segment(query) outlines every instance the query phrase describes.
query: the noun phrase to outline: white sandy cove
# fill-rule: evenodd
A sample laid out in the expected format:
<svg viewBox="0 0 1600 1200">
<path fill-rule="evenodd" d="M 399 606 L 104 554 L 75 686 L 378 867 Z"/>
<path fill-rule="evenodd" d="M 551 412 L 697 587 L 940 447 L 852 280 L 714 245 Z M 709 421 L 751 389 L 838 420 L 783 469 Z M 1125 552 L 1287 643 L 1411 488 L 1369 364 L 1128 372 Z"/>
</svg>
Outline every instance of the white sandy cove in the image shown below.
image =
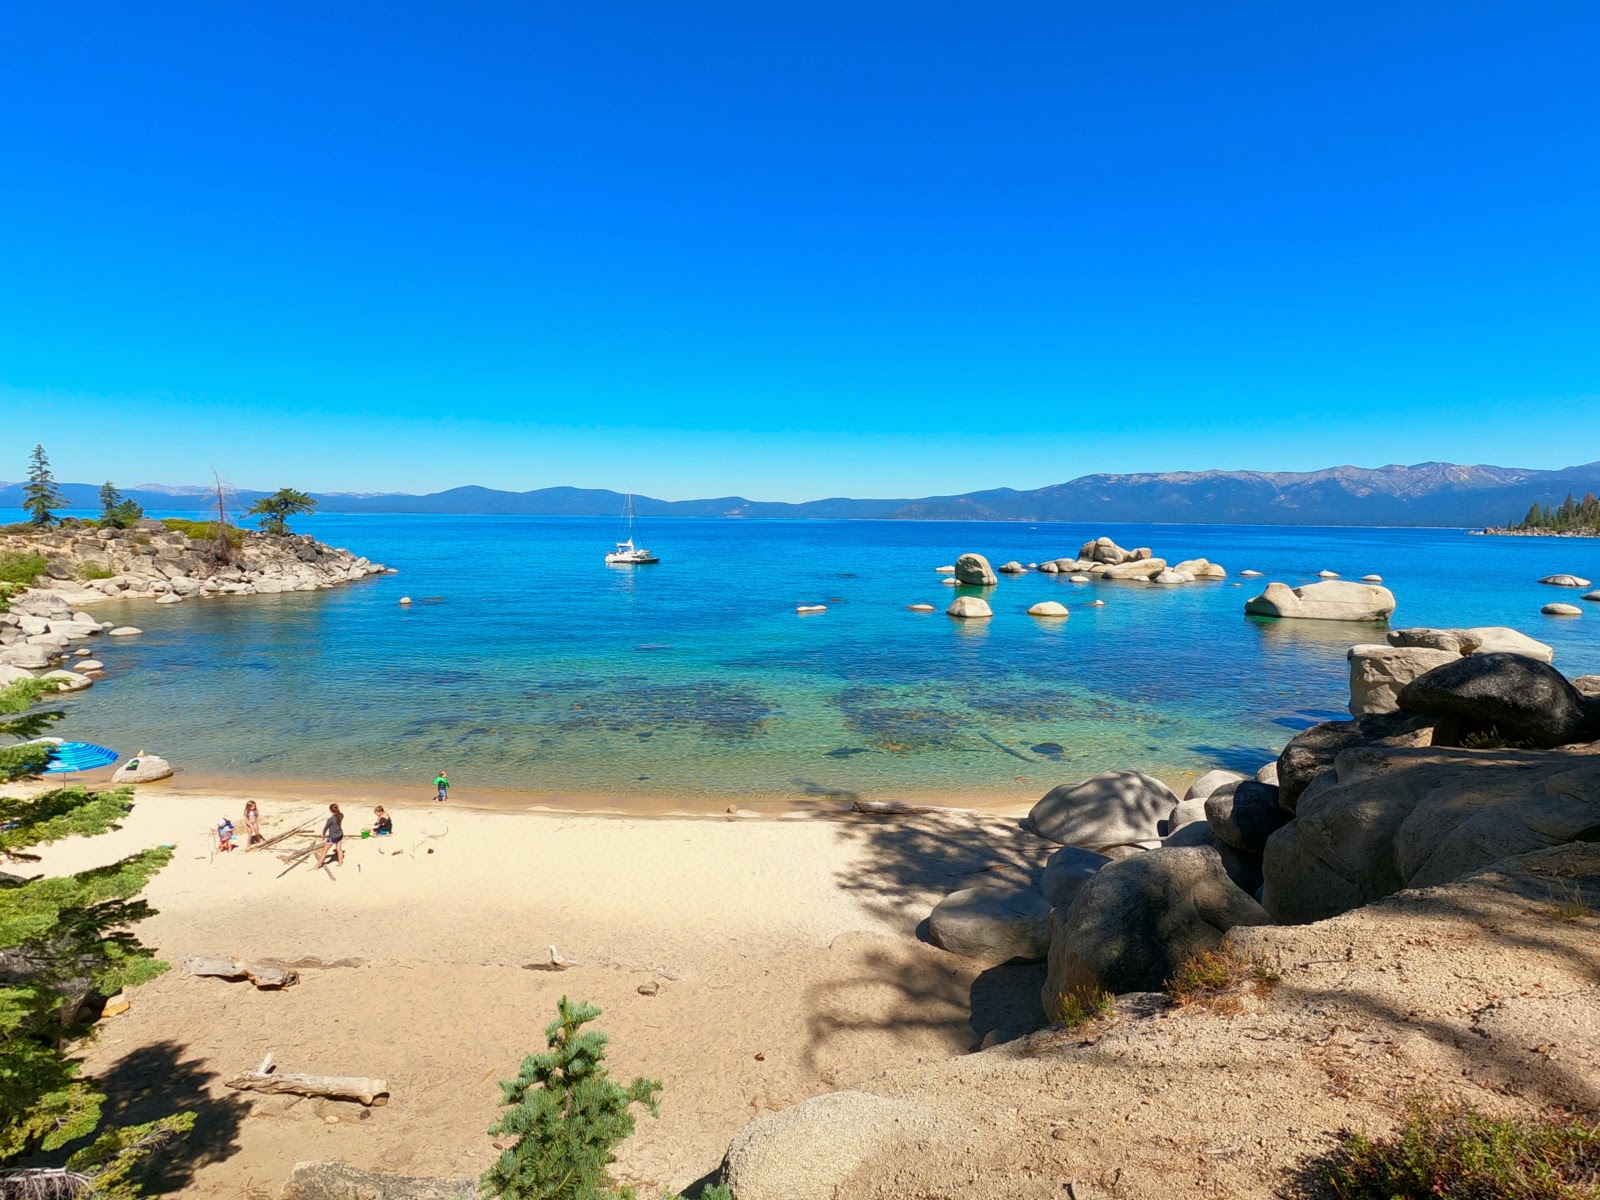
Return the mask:
<svg viewBox="0 0 1600 1200">
<path fill-rule="evenodd" d="M 960 877 L 1020 855 L 1014 818 L 744 820 L 489 813 L 437 806 L 394 809 L 395 837 L 361 840 L 371 809 L 346 806 L 347 863 L 318 872 L 305 863 L 286 874 L 274 852 L 216 854 L 210 830 L 224 812 L 240 823 L 237 800 L 168 791 L 144 787 L 123 830 L 46 849 L 43 871 L 76 870 L 162 842 L 177 843 L 176 858 L 146 892 L 157 913 L 139 932 L 176 969 L 133 993 L 130 1013 L 106 1020 L 86 1066 L 109 1084 L 114 1109 L 133 1121 L 179 1106 L 199 1109 L 197 1134 L 174 1154 L 168 1188 L 190 1196 L 272 1196 L 295 1161 L 324 1158 L 403 1173 L 476 1175 L 496 1154 L 484 1132 L 497 1115 L 499 1079 L 512 1076 L 523 1054 L 539 1048 L 560 994 L 599 1003 L 615 1075 L 647 1074 L 664 1081 L 661 1121 L 644 1120 L 619 1159 L 620 1177 L 652 1188 L 682 1188 L 715 1166 L 731 1135 L 754 1116 L 894 1065 L 965 1052 L 985 1030 L 1037 1021 L 1037 967 L 980 968 L 916 941 L 915 927 Z M 272 1051 L 281 1070 L 383 1076 L 393 1095 L 387 1107 L 235 1093 L 221 1084 Z M 184 974 L 181 964 L 191 954 L 307 960 L 299 985 L 277 993 Z M 267 835 L 325 813 L 325 805 L 261 801 Z M 538 970 L 551 943 L 576 966 L 561 972 Z"/>
</svg>

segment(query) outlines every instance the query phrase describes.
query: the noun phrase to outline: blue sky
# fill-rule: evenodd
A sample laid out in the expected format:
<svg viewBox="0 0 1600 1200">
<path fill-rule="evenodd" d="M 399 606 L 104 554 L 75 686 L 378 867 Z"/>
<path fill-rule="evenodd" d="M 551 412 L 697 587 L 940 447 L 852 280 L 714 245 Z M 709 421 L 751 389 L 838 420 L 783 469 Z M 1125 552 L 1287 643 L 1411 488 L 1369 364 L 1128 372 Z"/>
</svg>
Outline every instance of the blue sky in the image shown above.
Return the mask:
<svg viewBox="0 0 1600 1200">
<path fill-rule="evenodd" d="M 1238 4 L 615 4 L 74 4 L 13 6 L 0 21 L 0 428 L 0 478 L 20 478 L 27 447 L 44 440 L 63 479 L 195 483 L 216 467 L 240 486 L 424 491 L 462 484 L 624 486 L 660 496 L 908 495 L 1041 485 L 1092 471 L 1309 467 L 1439 459 L 1550 467 L 1600 458 L 1600 7 L 1592 3 Z"/>
</svg>

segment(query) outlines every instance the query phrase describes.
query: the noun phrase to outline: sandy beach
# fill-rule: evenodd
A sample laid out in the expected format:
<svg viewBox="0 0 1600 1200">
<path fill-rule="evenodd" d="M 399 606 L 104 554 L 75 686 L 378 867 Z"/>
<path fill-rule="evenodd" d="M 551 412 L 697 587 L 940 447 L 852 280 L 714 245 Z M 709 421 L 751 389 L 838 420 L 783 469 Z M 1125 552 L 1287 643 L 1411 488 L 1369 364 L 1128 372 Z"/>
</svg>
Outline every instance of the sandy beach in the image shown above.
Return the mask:
<svg viewBox="0 0 1600 1200">
<path fill-rule="evenodd" d="M 350 838 L 343 866 L 285 868 L 275 853 L 216 853 L 211 828 L 223 813 L 239 822 L 240 797 L 147 785 L 120 832 L 46 848 L 39 870 L 78 870 L 154 844 L 175 843 L 175 859 L 146 892 L 157 913 L 139 931 L 175 969 L 131 994 L 131 1011 L 105 1021 L 85 1066 L 105 1083 L 115 1118 L 134 1120 L 185 1107 L 199 1112 L 196 1133 L 167 1163 L 163 1191 L 198 1196 L 271 1196 L 295 1162 L 323 1158 L 408 1174 L 477 1175 L 497 1152 L 484 1132 L 497 1114 L 498 1080 L 513 1075 L 523 1054 L 543 1047 L 542 1031 L 562 994 L 597 1002 L 619 1077 L 641 1073 L 664 1081 L 661 1120 L 645 1120 L 619 1157 L 618 1178 L 654 1189 L 685 1187 L 715 1168 L 731 1136 L 754 1116 L 888 1068 L 966 1052 L 990 1029 L 1036 1027 L 1042 964 L 985 969 L 919 942 L 916 930 L 934 902 L 966 876 L 1022 859 L 1015 817 L 881 819 L 832 815 L 651 817 L 473 811 L 454 804 L 394 807 L 394 837 L 360 839 L 371 806 L 342 801 Z M 272 1052 L 280 1069 L 386 1077 L 393 1095 L 386 1107 L 237 1093 L 222 1083 Z M 185 974 L 181 963 L 191 954 L 276 958 L 299 965 L 300 984 L 277 992 Z M 324 814 L 325 802 L 260 799 L 267 836 Z M 552 944 L 570 968 L 546 970 Z"/>
</svg>

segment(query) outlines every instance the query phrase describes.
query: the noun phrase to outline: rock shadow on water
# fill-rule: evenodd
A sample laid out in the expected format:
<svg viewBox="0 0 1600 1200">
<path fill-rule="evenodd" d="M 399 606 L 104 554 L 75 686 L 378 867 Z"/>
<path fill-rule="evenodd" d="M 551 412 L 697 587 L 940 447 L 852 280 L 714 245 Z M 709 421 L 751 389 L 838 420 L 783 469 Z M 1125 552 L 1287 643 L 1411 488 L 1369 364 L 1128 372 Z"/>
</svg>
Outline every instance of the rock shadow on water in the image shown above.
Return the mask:
<svg viewBox="0 0 1600 1200">
<path fill-rule="evenodd" d="M 1277 761 L 1281 749 L 1271 749 L 1266 747 L 1237 745 L 1227 746 L 1203 744 L 1190 746 L 1189 750 L 1203 759 L 1209 766 L 1232 771 L 1252 777 L 1265 763 Z"/>
</svg>

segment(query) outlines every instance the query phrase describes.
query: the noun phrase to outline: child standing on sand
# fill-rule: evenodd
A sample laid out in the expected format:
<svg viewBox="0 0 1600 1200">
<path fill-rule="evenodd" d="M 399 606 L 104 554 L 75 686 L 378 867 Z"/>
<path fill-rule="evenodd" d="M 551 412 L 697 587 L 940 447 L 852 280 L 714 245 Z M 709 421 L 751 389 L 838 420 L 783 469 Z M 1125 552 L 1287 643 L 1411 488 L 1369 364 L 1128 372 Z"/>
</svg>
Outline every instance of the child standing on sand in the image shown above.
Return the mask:
<svg viewBox="0 0 1600 1200">
<path fill-rule="evenodd" d="M 329 804 L 330 815 L 326 821 L 323 829 L 324 845 L 320 848 L 316 865 L 318 869 L 322 867 L 330 851 L 334 853 L 337 862 L 342 865 L 344 861 L 342 814 L 338 804 Z"/>
<path fill-rule="evenodd" d="M 441 770 L 435 781 L 436 793 L 435 802 L 443 802 L 448 800 L 448 792 L 450 784 L 447 773 Z"/>
</svg>

